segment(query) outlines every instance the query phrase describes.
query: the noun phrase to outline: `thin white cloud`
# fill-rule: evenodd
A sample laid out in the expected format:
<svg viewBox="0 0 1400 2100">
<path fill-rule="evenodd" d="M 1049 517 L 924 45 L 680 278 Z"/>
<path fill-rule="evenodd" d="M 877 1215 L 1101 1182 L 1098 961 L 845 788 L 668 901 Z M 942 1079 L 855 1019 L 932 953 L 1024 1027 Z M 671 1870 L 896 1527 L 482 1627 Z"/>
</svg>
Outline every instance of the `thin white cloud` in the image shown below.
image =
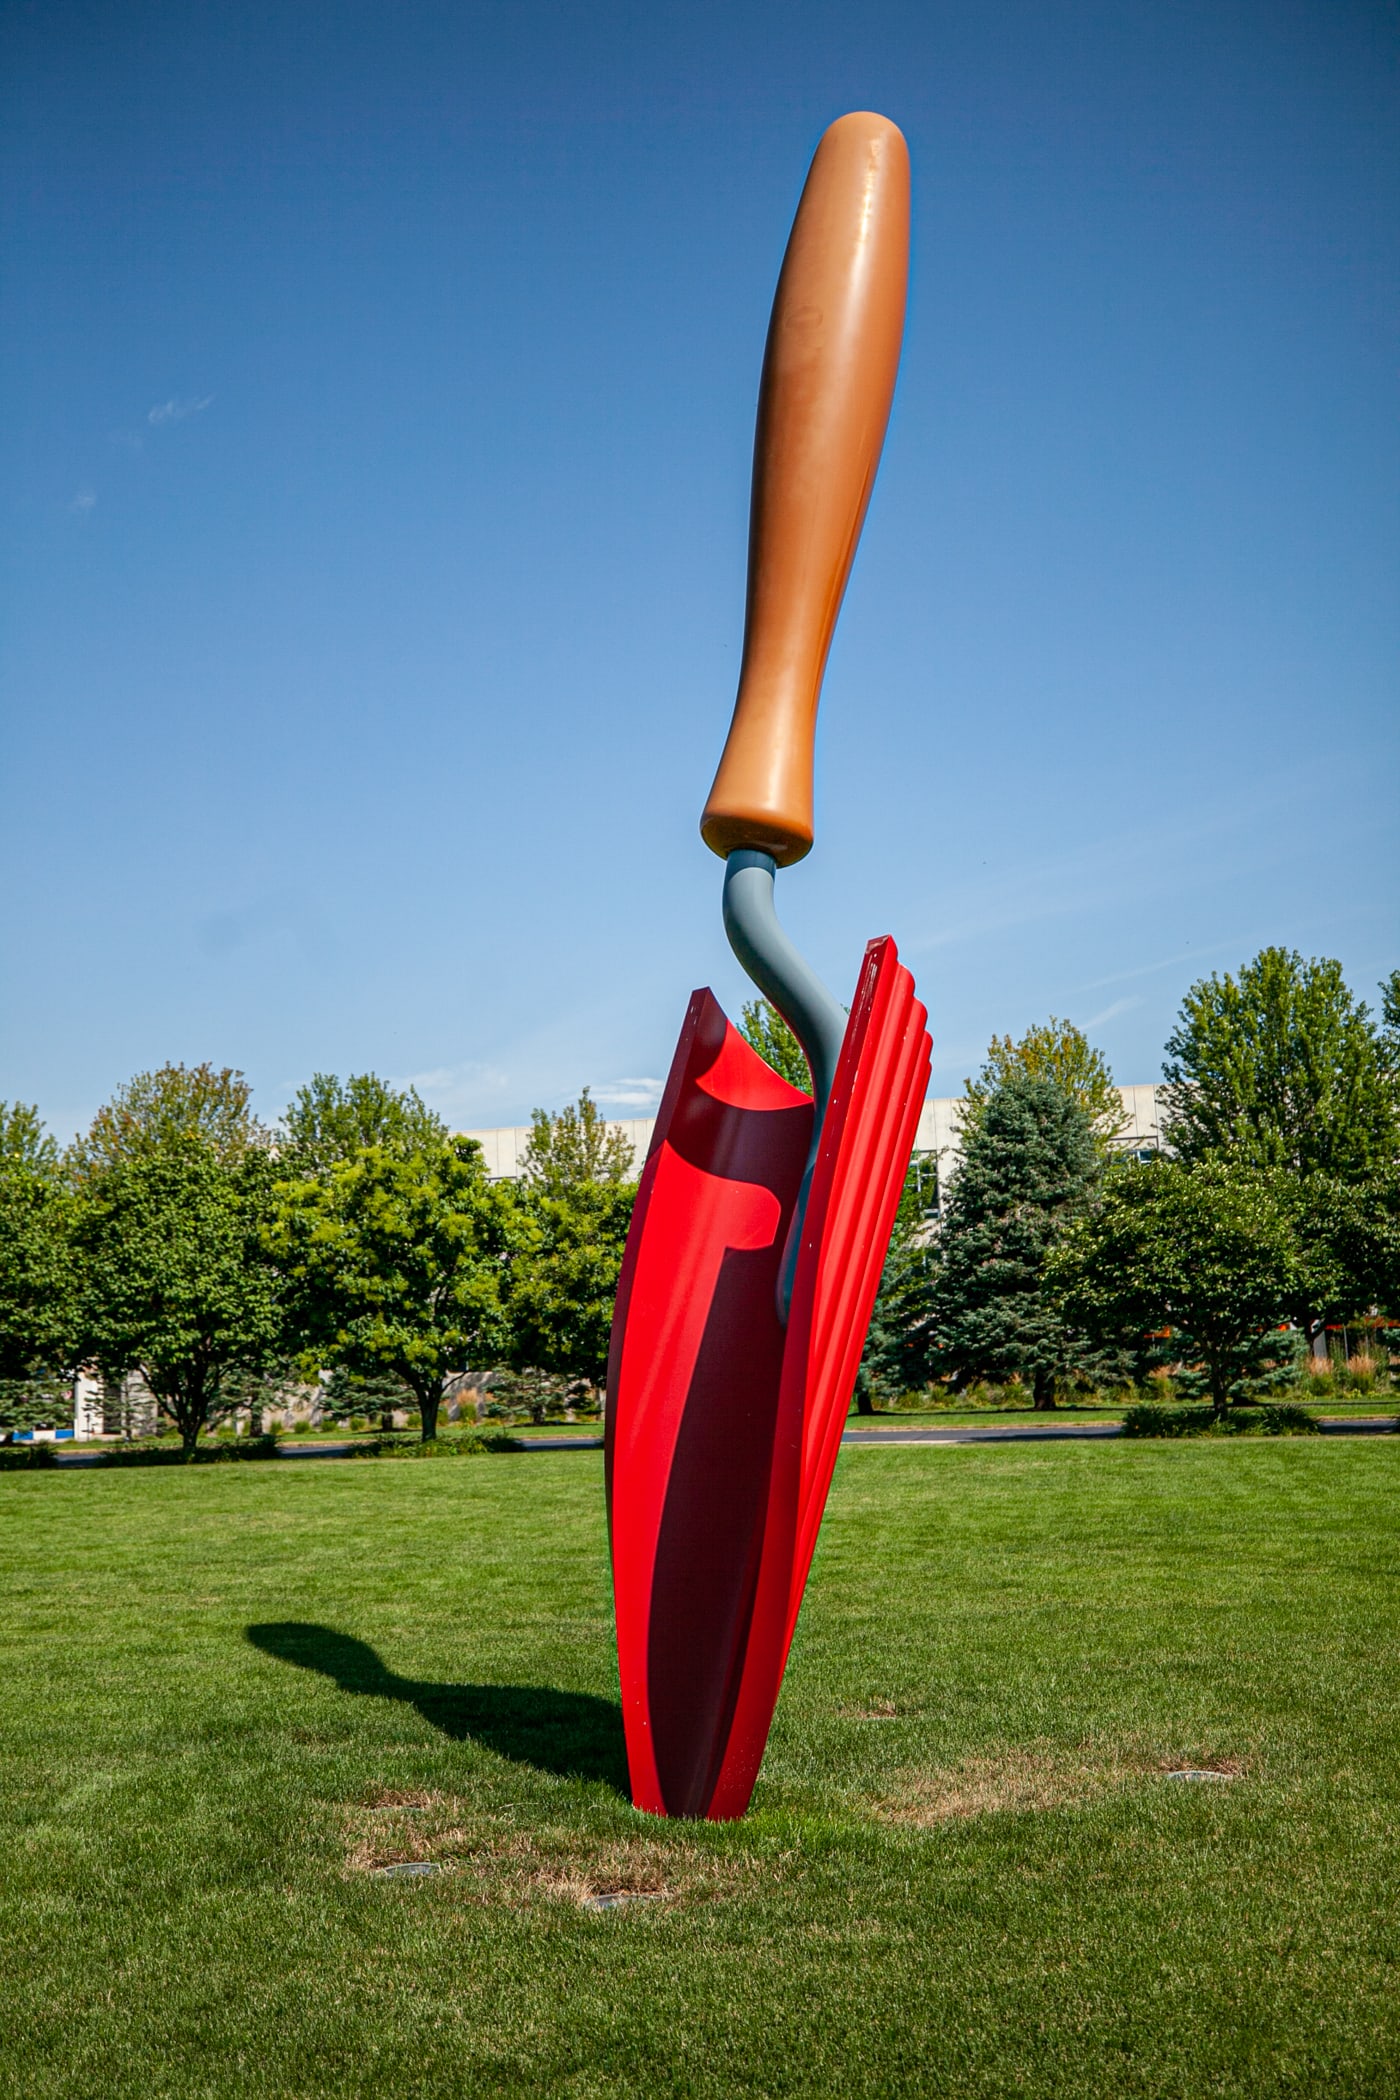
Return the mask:
<svg viewBox="0 0 1400 2100">
<path fill-rule="evenodd" d="M 1176 810 L 1152 823 L 1135 822 L 1132 828 L 1106 832 L 1023 862 L 1003 856 L 993 872 L 968 871 L 951 879 L 940 900 L 943 919 L 900 943 L 906 958 L 1074 914 L 1109 897 L 1143 906 L 1159 896 L 1180 893 L 1182 865 L 1227 842 L 1237 850 L 1241 828 L 1236 797 L 1221 792 L 1211 801 L 1197 803 L 1188 818 Z M 1261 803 L 1284 813 L 1301 800 L 1307 786 L 1281 768 L 1253 783 Z M 1268 849 L 1281 860 L 1292 847 L 1275 843 Z"/>
<path fill-rule="evenodd" d="M 393 1084 L 414 1086 L 425 1101 L 455 1127 L 481 1128 L 502 1126 L 510 1117 L 514 1097 L 521 1092 L 520 1075 L 483 1062 L 467 1062 L 425 1070 L 396 1079 Z M 595 1101 L 613 1118 L 622 1120 L 654 1114 L 664 1088 L 664 1081 L 649 1077 L 630 1077 L 595 1085 L 590 1090 Z M 558 1089 L 545 1089 L 546 1097 Z"/>
<path fill-rule="evenodd" d="M 458 1130 L 527 1126 L 534 1108 L 557 1111 L 576 1098 L 586 1083 L 606 1116 L 620 1120 L 652 1114 L 664 1089 L 663 1080 L 622 1063 L 627 1054 L 624 1038 L 634 1031 L 619 1023 L 616 999 L 598 995 L 577 1005 L 554 1008 L 538 1025 L 515 1034 L 503 1033 L 476 1044 L 477 1055 L 389 1075 L 400 1086 L 411 1079 L 425 1099 Z"/>
<path fill-rule="evenodd" d="M 148 423 L 155 426 L 184 420 L 203 411 L 210 405 L 215 397 L 211 395 L 197 399 L 181 400 L 172 398 L 149 409 L 147 416 Z"/>
<path fill-rule="evenodd" d="M 1100 989 L 1139 978 L 1187 962 L 1198 963 L 1204 959 L 1243 947 L 1245 936 L 1184 949 L 1175 954 L 1151 963 L 1088 981 L 1078 987 L 1079 991 Z"/>
<path fill-rule="evenodd" d="M 1125 1013 L 1145 1003 L 1141 996 L 1131 996 L 1117 1000 L 1082 1024 L 1086 1033 Z"/>
<path fill-rule="evenodd" d="M 84 485 L 76 491 L 68 507 L 71 514 L 83 517 L 89 516 L 96 507 L 98 500 L 96 492 L 92 487 Z"/>
<path fill-rule="evenodd" d="M 664 1090 L 664 1081 L 647 1077 L 621 1079 L 596 1085 L 592 1090 L 593 1096 L 601 1106 L 617 1109 L 628 1109 L 644 1115 L 655 1111 Z"/>
<path fill-rule="evenodd" d="M 428 1069 L 393 1080 L 394 1084 L 414 1087 L 426 1103 L 454 1127 L 494 1127 L 502 1120 L 498 1103 L 512 1085 L 509 1073 L 481 1062 L 465 1061 L 459 1064 Z"/>
</svg>

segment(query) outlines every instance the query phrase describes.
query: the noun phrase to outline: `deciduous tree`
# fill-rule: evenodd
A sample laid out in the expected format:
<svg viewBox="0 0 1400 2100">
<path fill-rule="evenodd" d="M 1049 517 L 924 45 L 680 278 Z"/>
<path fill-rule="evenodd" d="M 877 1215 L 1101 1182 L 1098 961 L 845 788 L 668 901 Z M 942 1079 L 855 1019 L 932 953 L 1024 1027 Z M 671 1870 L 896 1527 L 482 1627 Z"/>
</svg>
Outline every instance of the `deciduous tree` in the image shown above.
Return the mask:
<svg viewBox="0 0 1400 2100">
<path fill-rule="evenodd" d="M 633 1147 L 622 1132 L 609 1130 L 586 1088 L 576 1104 L 553 1116 L 537 1109 L 523 1164 L 522 1208 L 530 1226 L 512 1264 L 510 1299 L 510 1361 L 520 1371 L 532 1369 L 599 1384 L 605 1376 L 614 1301 L 636 1189 Z"/>
<path fill-rule="evenodd" d="M 521 1159 L 521 1176 L 526 1189 L 538 1196 L 564 1196 L 580 1186 L 602 1184 L 620 1185 L 634 1179 L 637 1169 L 633 1145 L 624 1132 L 609 1125 L 585 1086 L 577 1102 L 554 1114 L 541 1109 L 533 1110 L 531 1134 Z"/>
<path fill-rule="evenodd" d="M 560 1195 L 527 1194 L 525 1199 L 534 1228 L 533 1239 L 518 1252 L 512 1266 L 509 1304 L 512 1363 L 599 1383 L 605 1378 L 614 1303 L 636 1189 L 632 1182 L 579 1183 Z"/>
<path fill-rule="evenodd" d="M 34 1109 L 23 1104 L 0 1103 L 0 1432 L 58 1424 L 69 1412 L 75 1349 L 75 1307 L 70 1195 L 59 1177 L 59 1150 Z"/>
<path fill-rule="evenodd" d="M 1167 1046 L 1165 1136 L 1178 1157 L 1187 1161 L 1229 1157 L 1243 1165 L 1349 1179 L 1384 1167 L 1395 1158 L 1397 1131 L 1395 1095 L 1382 1045 L 1367 1009 L 1348 991 L 1338 962 L 1267 947 L 1237 975 L 1203 979 L 1190 988 Z"/>
<path fill-rule="evenodd" d="M 270 1242 L 288 1274 L 300 1337 L 327 1360 L 364 1374 L 394 1371 L 416 1397 L 424 1442 L 435 1438 L 444 1382 L 453 1372 L 500 1357 L 507 1347 L 508 1264 L 522 1237 L 520 1206 L 509 1187 L 488 1181 L 477 1144 L 454 1138 L 401 1155 L 382 1145 L 368 1146 L 315 1178 L 281 1184 L 279 1216 Z"/>
<path fill-rule="evenodd" d="M 1171 1329 L 1173 1355 L 1204 1360 L 1215 1407 L 1222 1411 L 1238 1393 L 1241 1374 L 1283 1314 L 1298 1285 L 1297 1239 L 1276 1176 L 1234 1163 L 1161 1158 L 1148 1163 L 1127 1162 L 1111 1168 L 1097 1209 L 1072 1225 L 1050 1263 L 1050 1280 L 1067 1318 L 1104 1343 L 1138 1349 L 1149 1334 Z"/>
<path fill-rule="evenodd" d="M 51 1178 L 58 1172 L 60 1161 L 59 1147 L 44 1125 L 36 1106 L 16 1102 L 12 1103 L 0 1102 L 0 1169 L 18 1168 Z"/>
<path fill-rule="evenodd" d="M 783 1078 L 803 1092 L 812 1093 L 810 1069 L 798 1038 L 784 1017 L 763 998 L 744 1003 L 738 1030 L 750 1045 Z"/>
<path fill-rule="evenodd" d="M 299 1087 L 283 1118 L 278 1149 L 283 1172 L 290 1178 L 311 1178 L 375 1145 L 402 1156 L 443 1144 L 449 1135 L 443 1120 L 424 1103 L 414 1088 L 397 1089 L 374 1074 L 351 1075 L 345 1082 L 333 1075 L 316 1073 L 309 1084 Z"/>
<path fill-rule="evenodd" d="M 1400 1304 L 1400 1170 L 1394 1167 L 1354 1180 L 1315 1174 L 1299 1176 L 1285 1170 L 1273 1171 L 1280 1202 L 1293 1228 L 1298 1256 L 1296 1280 L 1287 1307 L 1290 1317 L 1312 1344 L 1314 1357 L 1325 1357 L 1327 1326 L 1362 1321 L 1374 1310 L 1393 1314 Z"/>
<path fill-rule="evenodd" d="M 995 1091 L 1015 1077 L 1051 1080 L 1088 1116 L 1096 1142 L 1106 1152 L 1123 1130 L 1126 1120 L 1120 1095 L 1104 1056 L 1073 1023 L 1052 1016 L 1047 1023 L 1034 1025 L 1015 1042 L 1009 1035 L 993 1038 L 978 1078 L 965 1080 L 961 1125 L 965 1148 Z"/>
<path fill-rule="evenodd" d="M 284 1311 L 280 1280 L 263 1244 L 272 1209 L 272 1167 L 261 1145 L 224 1145 L 199 1131 L 166 1127 L 155 1144 L 115 1148 L 99 1171 L 88 1173 L 79 1187 L 73 1235 L 81 1262 L 80 1321 L 83 1360 L 95 1360 L 110 1379 L 138 1370 L 179 1432 L 186 1455 L 192 1457 L 201 1430 L 241 1404 L 241 1377 L 276 1361 L 284 1346 Z"/>
<path fill-rule="evenodd" d="M 134 1076 L 99 1110 L 88 1132 L 70 1148 L 69 1163 L 79 1178 L 87 1178 L 188 1140 L 197 1140 L 216 1160 L 236 1165 L 248 1152 L 267 1149 L 271 1134 L 252 1112 L 250 1087 L 242 1073 L 232 1068 L 216 1068 L 207 1062 L 196 1066 L 170 1065 Z"/>
</svg>

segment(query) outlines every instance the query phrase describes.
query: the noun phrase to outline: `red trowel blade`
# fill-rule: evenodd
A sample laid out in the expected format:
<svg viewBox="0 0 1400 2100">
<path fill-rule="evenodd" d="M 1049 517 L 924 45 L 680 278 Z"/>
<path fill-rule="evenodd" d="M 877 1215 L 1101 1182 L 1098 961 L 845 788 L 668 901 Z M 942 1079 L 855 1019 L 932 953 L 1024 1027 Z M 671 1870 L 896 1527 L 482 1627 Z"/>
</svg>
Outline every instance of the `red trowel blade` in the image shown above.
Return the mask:
<svg viewBox="0 0 1400 2100">
<path fill-rule="evenodd" d="M 605 1446 L 621 1688 L 633 1801 L 659 1814 L 704 1816 L 723 1760 L 749 1636 L 777 1424 L 784 1332 L 776 1313 L 776 1276 L 811 1137 L 812 1102 L 776 1075 L 733 1029 L 709 991 L 691 997 L 642 1177 L 619 1284 L 610 1355 Z"/>
<path fill-rule="evenodd" d="M 810 1195 L 786 1333 L 774 1306 L 777 1271 L 810 1137 L 811 1102 L 776 1076 L 732 1029 L 708 991 L 692 997 L 640 1187 L 618 1294 L 608 1384 L 607 1465 L 620 1672 L 633 1801 L 651 1812 L 728 1818 L 744 1813 L 761 1762 L 929 1074 L 926 1016 L 890 939 L 870 943 L 843 1045 Z"/>
</svg>

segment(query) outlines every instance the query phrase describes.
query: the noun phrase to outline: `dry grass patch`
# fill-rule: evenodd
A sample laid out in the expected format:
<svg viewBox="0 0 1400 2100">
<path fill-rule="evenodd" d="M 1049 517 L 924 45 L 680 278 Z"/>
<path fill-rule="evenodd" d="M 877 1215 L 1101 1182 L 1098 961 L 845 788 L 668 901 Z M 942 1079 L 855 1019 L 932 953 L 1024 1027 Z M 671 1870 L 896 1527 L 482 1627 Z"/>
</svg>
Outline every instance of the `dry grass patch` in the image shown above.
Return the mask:
<svg viewBox="0 0 1400 2100">
<path fill-rule="evenodd" d="M 461 1888 L 476 1900 L 522 1907 L 538 1901 L 571 1903 L 589 1909 L 645 1899 L 656 1905 L 709 1900 L 734 1893 L 754 1870 L 746 1856 L 718 1852 L 681 1834 L 660 1840 L 649 1833 L 602 1838 L 564 1825 L 521 1826 L 511 1813 L 474 1813 L 461 1799 L 434 1793 L 385 1793 L 344 1813 L 347 1871 L 354 1875 L 378 1873 L 389 1867 L 424 1861 L 453 1872 Z"/>
<path fill-rule="evenodd" d="M 965 1759 L 953 1767 L 897 1773 L 889 1792 L 874 1802 L 874 1813 L 883 1820 L 914 1826 L 930 1826 L 949 1820 L 995 1813 L 1021 1813 L 1082 1805 L 1117 1787 L 1187 1765 L 1236 1775 L 1244 1768 L 1234 1759 L 1168 1759 L 1119 1746 L 1090 1745 L 1073 1748 L 1038 1743 Z"/>
</svg>

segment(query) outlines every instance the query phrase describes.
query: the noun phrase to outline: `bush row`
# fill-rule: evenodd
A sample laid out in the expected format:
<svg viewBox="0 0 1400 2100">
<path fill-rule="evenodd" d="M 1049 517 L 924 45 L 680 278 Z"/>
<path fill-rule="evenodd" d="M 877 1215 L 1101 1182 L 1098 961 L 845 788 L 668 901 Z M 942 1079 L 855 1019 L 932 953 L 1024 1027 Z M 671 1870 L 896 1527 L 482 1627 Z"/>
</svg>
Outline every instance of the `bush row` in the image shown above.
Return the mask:
<svg viewBox="0 0 1400 2100">
<path fill-rule="evenodd" d="M 1179 1438 L 1205 1435 L 1220 1436 L 1265 1435 L 1272 1436 L 1321 1434 L 1317 1420 L 1303 1407 L 1286 1403 L 1249 1407 L 1233 1407 L 1219 1413 L 1209 1405 L 1166 1406 L 1147 1403 L 1130 1407 L 1123 1417 L 1123 1435 L 1132 1438 Z"/>
<path fill-rule="evenodd" d="M 241 1439 L 234 1443 L 215 1442 L 199 1446 L 188 1459 L 180 1448 L 143 1441 L 85 1455 L 84 1465 L 91 1468 L 136 1468 L 226 1464 L 276 1458 L 281 1438 L 268 1435 Z M 498 1428 L 445 1435 L 425 1444 L 411 1435 L 386 1435 L 357 1442 L 347 1454 L 354 1457 L 419 1459 L 482 1456 L 528 1448 L 521 1440 Z M 65 1463 L 56 1444 L 47 1441 L 28 1445 L 0 1446 L 0 1471 L 49 1470 Z"/>
</svg>

